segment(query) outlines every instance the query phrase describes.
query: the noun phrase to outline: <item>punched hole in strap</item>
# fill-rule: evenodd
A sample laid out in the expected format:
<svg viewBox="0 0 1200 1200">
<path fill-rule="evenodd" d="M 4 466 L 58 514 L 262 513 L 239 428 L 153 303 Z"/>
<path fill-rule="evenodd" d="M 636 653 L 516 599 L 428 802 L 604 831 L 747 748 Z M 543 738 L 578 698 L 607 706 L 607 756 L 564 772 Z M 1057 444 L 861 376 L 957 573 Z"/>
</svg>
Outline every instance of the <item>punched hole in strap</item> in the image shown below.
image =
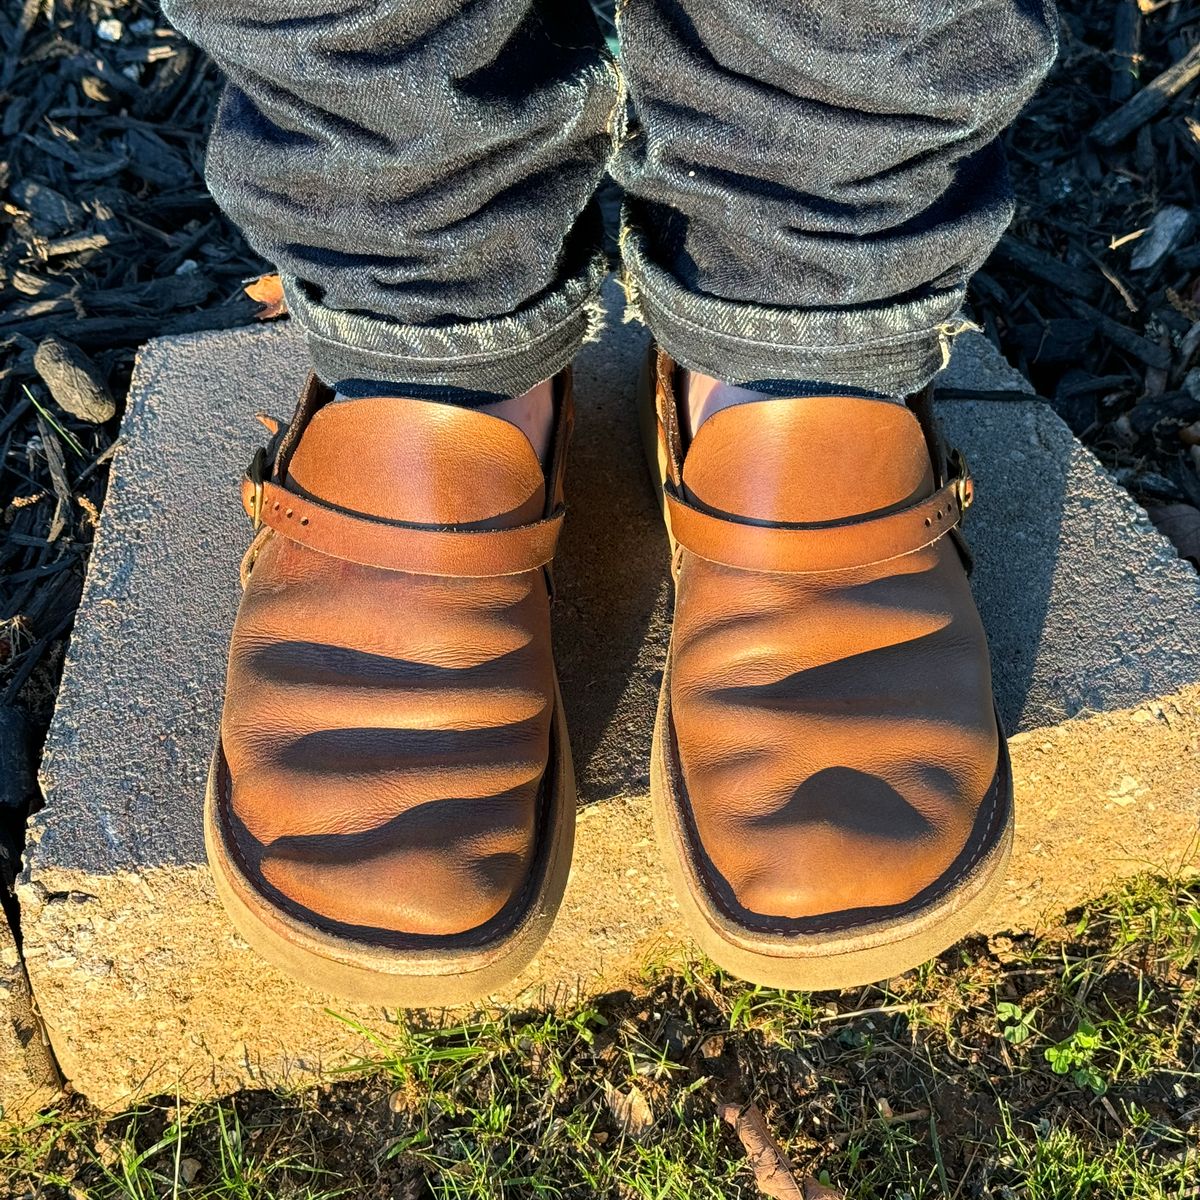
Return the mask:
<svg viewBox="0 0 1200 1200">
<path fill-rule="evenodd" d="M 243 502 L 256 525 L 267 524 L 276 532 L 315 551 L 361 565 L 418 574 L 479 578 L 522 573 L 547 565 L 553 558 L 565 511 L 561 505 L 546 518 L 519 526 L 481 529 L 408 525 L 337 509 L 314 498 L 281 494 L 279 484 L 247 478 L 243 486 Z"/>
</svg>

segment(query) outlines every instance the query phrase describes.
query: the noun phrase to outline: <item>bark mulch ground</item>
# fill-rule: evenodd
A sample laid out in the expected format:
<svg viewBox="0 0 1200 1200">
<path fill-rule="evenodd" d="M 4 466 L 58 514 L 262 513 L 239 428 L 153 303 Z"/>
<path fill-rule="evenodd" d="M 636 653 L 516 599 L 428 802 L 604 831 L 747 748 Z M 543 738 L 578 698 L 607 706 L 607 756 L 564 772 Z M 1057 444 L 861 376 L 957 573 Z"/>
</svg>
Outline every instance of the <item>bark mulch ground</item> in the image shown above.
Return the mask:
<svg viewBox="0 0 1200 1200">
<path fill-rule="evenodd" d="M 201 179 L 205 136 L 218 93 L 218 74 L 210 62 L 167 27 L 156 6 L 139 0 L 26 0 L 0 9 L 0 647 L 0 866 L 9 887 L 33 790 L 32 772 L 53 707 L 65 644 L 74 619 L 135 353 L 148 337 L 245 324 L 259 307 L 242 292 L 242 282 L 265 268 L 215 208 Z"/>
<path fill-rule="evenodd" d="M 1184 555 L 1200 566 L 1200 115 L 1195 83 L 1200 76 L 1200 4 L 1165 0 L 1065 0 L 1061 9 L 1061 55 L 1048 81 L 1006 137 L 1019 210 L 1014 225 L 972 285 L 973 308 L 987 334 L 1136 497 Z"/>
</svg>

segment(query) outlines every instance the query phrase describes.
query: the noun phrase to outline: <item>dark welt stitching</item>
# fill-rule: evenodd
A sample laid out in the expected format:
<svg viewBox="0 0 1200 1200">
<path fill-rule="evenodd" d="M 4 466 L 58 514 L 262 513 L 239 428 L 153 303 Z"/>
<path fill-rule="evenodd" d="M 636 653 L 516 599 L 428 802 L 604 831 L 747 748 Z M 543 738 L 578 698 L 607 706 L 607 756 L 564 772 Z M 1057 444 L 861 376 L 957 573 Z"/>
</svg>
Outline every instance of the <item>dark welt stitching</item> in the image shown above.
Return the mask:
<svg viewBox="0 0 1200 1200">
<path fill-rule="evenodd" d="M 693 827 L 690 804 L 680 803 L 677 807 L 682 818 L 691 858 L 708 883 L 708 898 L 719 906 L 726 916 L 743 927 L 759 932 L 802 936 L 832 932 L 867 931 L 881 922 L 858 923 L 848 920 L 835 920 L 819 925 L 805 924 L 803 928 L 796 928 L 798 920 L 786 924 L 743 911 L 746 915 L 732 913 L 720 898 L 700 840 Z M 995 846 L 995 840 L 988 841 L 988 834 L 992 829 L 1001 789 L 1005 750 L 1001 743 L 996 772 L 988 794 L 990 798 L 985 814 L 984 830 L 980 835 L 980 845 L 970 859 L 955 871 L 936 892 L 922 900 L 919 905 L 897 906 L 895 916 L 900 917 L 918 915 L 932 907 L 968 875 L 985 852 Z M 684 786 L 682 770 L 674 750 L 676 740 L 668 693 L 667 700 L 667 717 L 671 744 L 666 751 L 672 753 L 671 776 L 677 777 L 681 791 Z M 663 686 L 667 686 L 668 674 Z"/>
<path fill-rule="evenodd" d="M 525 924 L 536 915 L 534 904 L 529 897 L 539 872 L 532 869 L 512 902 L 512 911 L 502 924 L 484 934 L 472 930 L 446 939 L 449 949 L 482 947 L 487 948 Z M 254 882 L 255 872 L 246 859 L 230 822 L 232 804 L 228 789 L 232 782 L 222 745 L 218 739 L 219 765 L 219 814 L 225 835 L 223 840 L 236 860 L 245 881 L 254 893 L 269 906 L 275 902 L 263 893 Z M 280 906 L 294 918 L 310 928 L 349 943 L 416 955 L 435 947 L 394 945 L 345 934 L 345 927 L 302 908 L 281 893 L 285 903 Z M 539 808 L 542 819 L 539 824 L 547 828 L 538 857 L 545 860 L 541 874 L 548 880 L 554 841 L 547 817 L 553 806 L 550 793 L 557 779 L 559 764 L 554 712 L 552 712 L 550 730 L 551 750 L 540 790 L 543 798 Z M 397 937 L 397 931 L 384 931 L 392 938 Z M 555 779 L 550 779 L 552 766 Z M 559 820 L 568 819 L 560 813 Z"/>
</svg>

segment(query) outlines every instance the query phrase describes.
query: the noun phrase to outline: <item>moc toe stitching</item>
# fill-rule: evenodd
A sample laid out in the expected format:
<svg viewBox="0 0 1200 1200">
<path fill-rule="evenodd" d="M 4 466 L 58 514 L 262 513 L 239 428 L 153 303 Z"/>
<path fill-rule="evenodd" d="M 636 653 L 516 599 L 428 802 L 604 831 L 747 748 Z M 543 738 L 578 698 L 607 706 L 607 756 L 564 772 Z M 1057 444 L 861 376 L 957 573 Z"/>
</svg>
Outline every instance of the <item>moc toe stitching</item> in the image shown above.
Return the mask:
<svg viewBox="0 0 1200 1200">
<path fill-rule="evenodd" d="M 242 882 L 300 924 L 347 941 L 410 950 L 459 946 L 473 948 L 490 944 L 513 930 L 525 916 L 532 894 L 539 882 L 539 864 L 546 851 L 545 837 L 535 839 L 535 853 L 524 874 L 520 888 L 510 895 L 496 914 L 480 925 L 453 933 L 421 933 L 375 927 L 357 926 L 337 921 L 301 904 L 286 892 L 271 884 L 261 871 L 261 860 L 269 849 L 252 839 L 232 809 L 232 781 L 223 751 L 219 751 L 219 814 L 228 850 L 243 878 Z M 548 808 L 547 789 L 552 772 L 548 769 L 538 792 L 538 826 L 542 825 Z M 252 856 L 246 853 L 247 844 L 255 847 L 259 852 Z"/>
<path fill-rule="evenodd" d="M 844 910 L 819 917 L 781 918 L 760 914 L 738 903 L 735 889 L 714 866 L 697 828 L 683 778 L 673 721 L 667 712 L 671 743 L 671 768 L 683 802 L 678 807 L 682 834 L 686 837 L 692 867 L 705 884 L 708 897 L 719 906 L 726 917 L 751 932 L 800 939 L 813 935 L 851 932 L 868 936 L 872 929 L 885 927 L 891 921 L 935 906 L 964 880 L 969 878 L 981 859 L 994 848 L 997 835 L 1003 829 L 1007 795 L 1007 754 L 1002 740 L 995 776 L 980 805 L 971 833 L 945 873 L 907 900 L 897 904 Z"/>
</svg>

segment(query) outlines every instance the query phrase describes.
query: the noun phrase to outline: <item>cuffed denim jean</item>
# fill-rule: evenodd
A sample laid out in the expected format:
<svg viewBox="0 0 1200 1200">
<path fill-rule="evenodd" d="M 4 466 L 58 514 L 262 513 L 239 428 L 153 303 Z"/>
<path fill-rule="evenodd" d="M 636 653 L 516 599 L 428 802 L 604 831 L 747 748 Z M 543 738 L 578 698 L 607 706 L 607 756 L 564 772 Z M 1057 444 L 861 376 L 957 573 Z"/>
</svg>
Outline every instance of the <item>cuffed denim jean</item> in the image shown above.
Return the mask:
<svg viewBox="0 0 1200 1200">
<path fill-rule="evenodd" d="M 629 305 L 677 362 L 731 382 L 809 380 L 903 396 L 922 387 L 943 363 L 968 281 L 1008 225 L 1013 205 L 997 136 L 1040 82 L 1056 54 L 1053 0 L 619 0 L 620 62 L 613 62 L 586 0 L 166 0 L 169 19 L 213 56 L 229 78 L 211 138 L 206 173 L 214 198 L 282 274 L 292 315 L 307 331 L 316 371 L 330 383 L 353 378 L 499 394 L 520 393 L 565 365 L 600 324 L 599 287 L 608 269 L 594 193 L 609 168 L 627 194 L 620 243 Z"/>
</svg>

